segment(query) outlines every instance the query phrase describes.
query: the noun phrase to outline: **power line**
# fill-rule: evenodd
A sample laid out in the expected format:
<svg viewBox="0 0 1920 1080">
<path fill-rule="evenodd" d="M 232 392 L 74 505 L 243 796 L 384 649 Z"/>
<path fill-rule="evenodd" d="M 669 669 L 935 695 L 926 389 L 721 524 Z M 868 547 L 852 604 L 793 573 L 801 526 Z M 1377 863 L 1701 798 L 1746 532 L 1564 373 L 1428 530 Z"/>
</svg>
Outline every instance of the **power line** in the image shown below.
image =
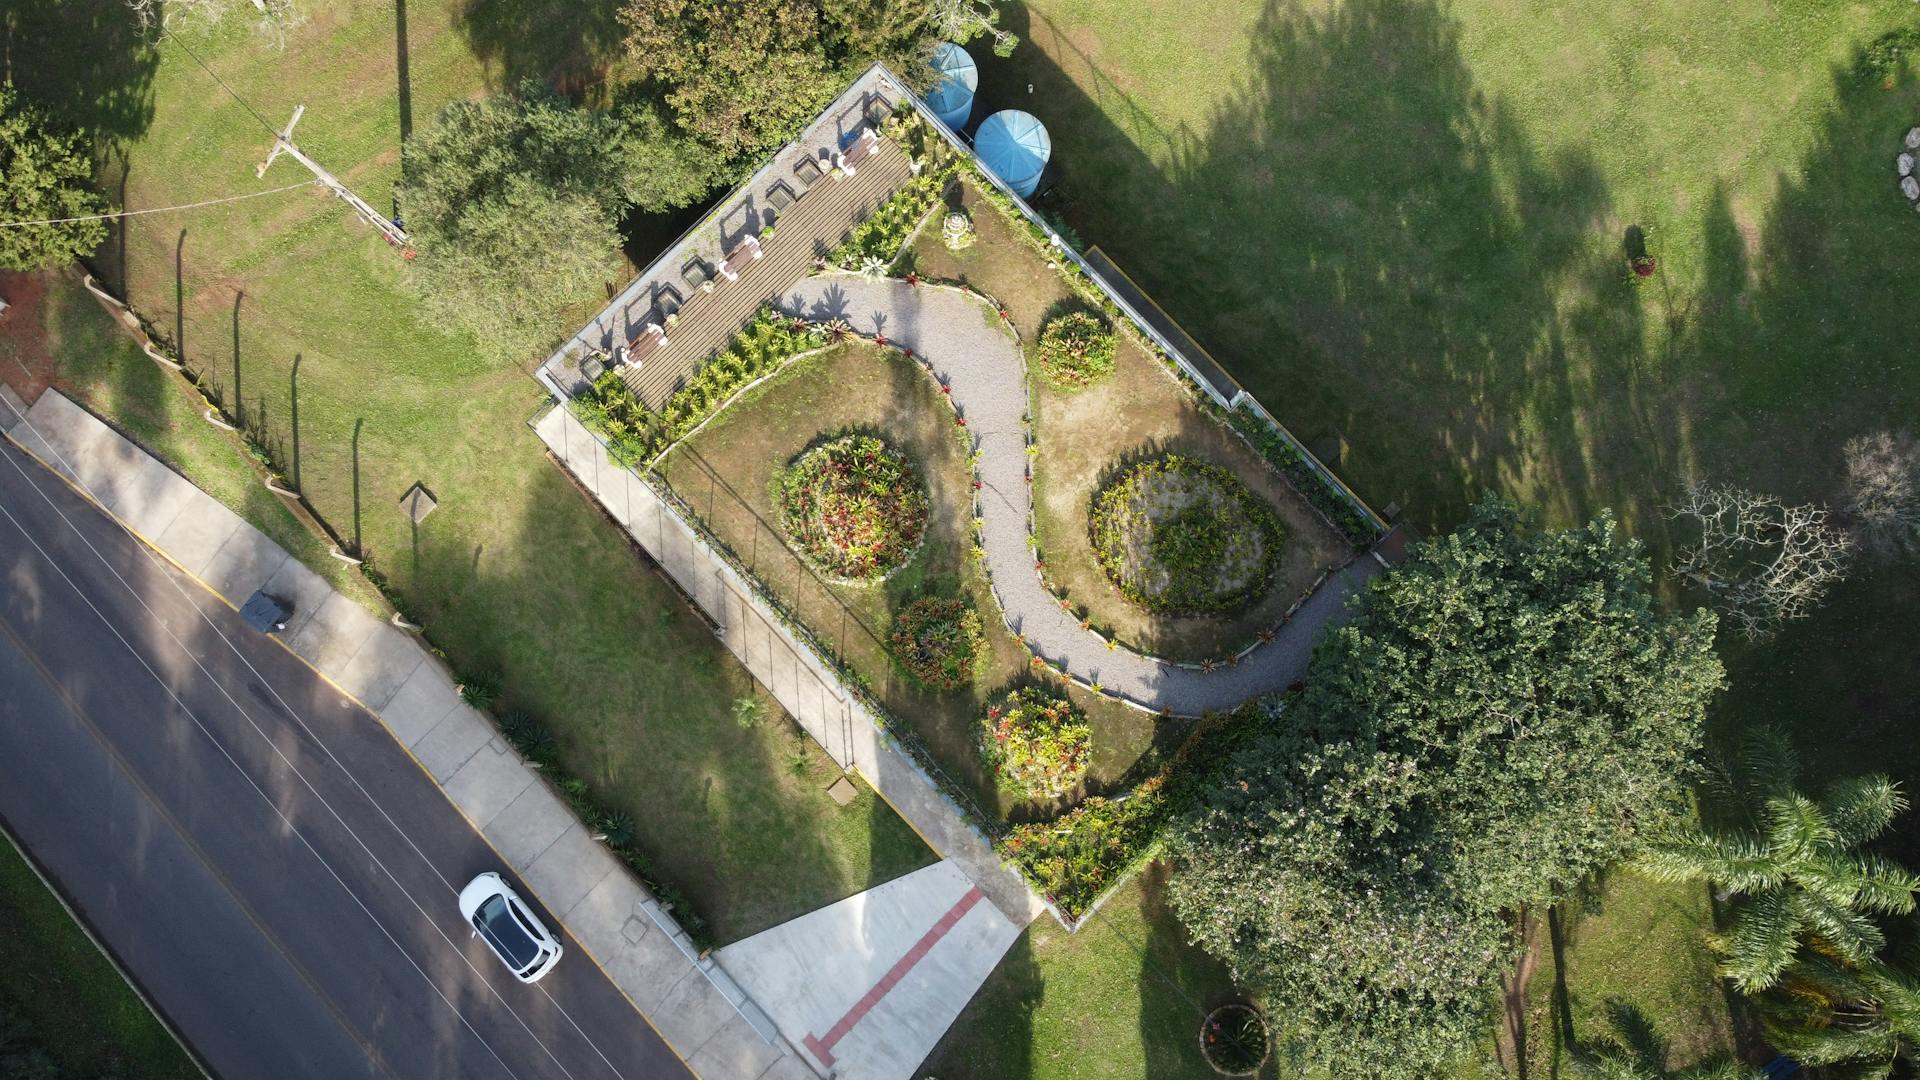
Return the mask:
<svg viewBox="0 0 1920 1080">
<path fill-rule="evenodd" d="M 194 209 L 271 195 L 321 183 L 318 178 L 267 190 L 173 206 L 68 218 L 10 222 L 0 222 L 0 227 L 23 227 L 100 220 L 110 220 L 141 215 Z"/>
<path fill-rule="evenodd" d="M 224 90 L 247 110 L 268 133 L 277 134 L 277 129 L 224 81 L 216 72 L 176 35 L 162 26 L 162 32 L 183 50 L 218 83 Z"/>
</svg>

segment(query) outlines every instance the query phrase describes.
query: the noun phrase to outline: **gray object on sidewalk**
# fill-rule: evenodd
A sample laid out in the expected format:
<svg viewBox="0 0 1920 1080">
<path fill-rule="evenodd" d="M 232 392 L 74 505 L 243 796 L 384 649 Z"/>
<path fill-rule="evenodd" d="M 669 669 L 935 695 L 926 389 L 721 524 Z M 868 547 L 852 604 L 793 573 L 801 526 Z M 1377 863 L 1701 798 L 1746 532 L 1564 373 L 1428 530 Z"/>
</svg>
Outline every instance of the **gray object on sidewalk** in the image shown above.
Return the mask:
<svg viewBox="0 0 1920 1080">
<path fill-rule="evenodd" d="M 250 627 L 262 633 L 272 633 L 279 630 L 284 630 L 289 612 L 280 601 L 261 590 L 256 590 L 240 609 L 240 614 Z"/>
</svg>

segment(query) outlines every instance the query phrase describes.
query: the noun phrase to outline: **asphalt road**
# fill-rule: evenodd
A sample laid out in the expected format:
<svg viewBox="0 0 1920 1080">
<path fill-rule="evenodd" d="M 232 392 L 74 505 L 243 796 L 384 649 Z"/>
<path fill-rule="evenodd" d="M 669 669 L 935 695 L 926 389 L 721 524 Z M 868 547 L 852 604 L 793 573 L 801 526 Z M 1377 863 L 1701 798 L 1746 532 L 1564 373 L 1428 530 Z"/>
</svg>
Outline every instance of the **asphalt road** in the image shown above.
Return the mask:
<svg viewBox="0 0 1920 1080">
<path fill-rule="evenodd" d="M 482 869 L 513 875 L 380 723 L 147 549 L 12 446 L 0 446 L 0 816 L 217 1076 L 233 1078 L 472 1077 L 648 1080 L 692 1075 L 569 936 L 561 964 L 537 986 L 521 986 L 471 934 L 456 910 L 457 889 Z"/>
</svg>

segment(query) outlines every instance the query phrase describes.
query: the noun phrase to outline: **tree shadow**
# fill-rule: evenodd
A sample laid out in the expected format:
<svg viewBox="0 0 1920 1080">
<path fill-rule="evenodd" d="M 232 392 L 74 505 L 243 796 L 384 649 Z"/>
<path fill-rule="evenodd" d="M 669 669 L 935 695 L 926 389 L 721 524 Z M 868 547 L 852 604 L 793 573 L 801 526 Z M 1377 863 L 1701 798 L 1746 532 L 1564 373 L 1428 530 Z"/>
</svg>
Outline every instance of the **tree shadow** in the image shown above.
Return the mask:
<svg viewBox="0 0 1920 1080">
<path fill-rule="evenodd" d="M 616 0 L 466 0 L 458 18 L 458 27 L 474 54 L 488 66 L 490 83 L 497 89 L 511 88 L 523 79 L 538 79 L 573 97 L 588 96 L 601 89 L 608 66 L 617 55 L 624 37 L 617 18 L 620 5 Z"/>
<path fill-rule="evenodd" d="M 152 80 L 159 63 L 153 41 L 123 0 L 34 0 L 9 6 L 0 15 L 0 52 L 6 66 L 0 78 L 10 79 L 25 97 L 53 113 L 62 122 L 84 126 L 95 132 L 101 153 L 142 136 L 153 118 Z"/>
</svg>

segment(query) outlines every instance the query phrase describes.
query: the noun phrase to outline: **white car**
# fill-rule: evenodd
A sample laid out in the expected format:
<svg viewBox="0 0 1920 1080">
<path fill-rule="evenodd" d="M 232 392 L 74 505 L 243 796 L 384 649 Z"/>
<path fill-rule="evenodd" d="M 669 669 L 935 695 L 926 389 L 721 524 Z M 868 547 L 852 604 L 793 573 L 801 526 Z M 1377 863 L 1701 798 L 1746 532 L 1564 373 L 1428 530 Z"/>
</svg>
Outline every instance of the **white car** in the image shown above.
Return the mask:
<svg viewBox="0 0 1920 1080">
<path fill-rule="evenodd" d="M 458 902 L 462 916 L 515 976 L 524 983 L 533 983 L 551 971 L 562 955 L 562 946 L 497 872 L 488 871 L 477 876 L 460 893 Z"/>
</svg>

